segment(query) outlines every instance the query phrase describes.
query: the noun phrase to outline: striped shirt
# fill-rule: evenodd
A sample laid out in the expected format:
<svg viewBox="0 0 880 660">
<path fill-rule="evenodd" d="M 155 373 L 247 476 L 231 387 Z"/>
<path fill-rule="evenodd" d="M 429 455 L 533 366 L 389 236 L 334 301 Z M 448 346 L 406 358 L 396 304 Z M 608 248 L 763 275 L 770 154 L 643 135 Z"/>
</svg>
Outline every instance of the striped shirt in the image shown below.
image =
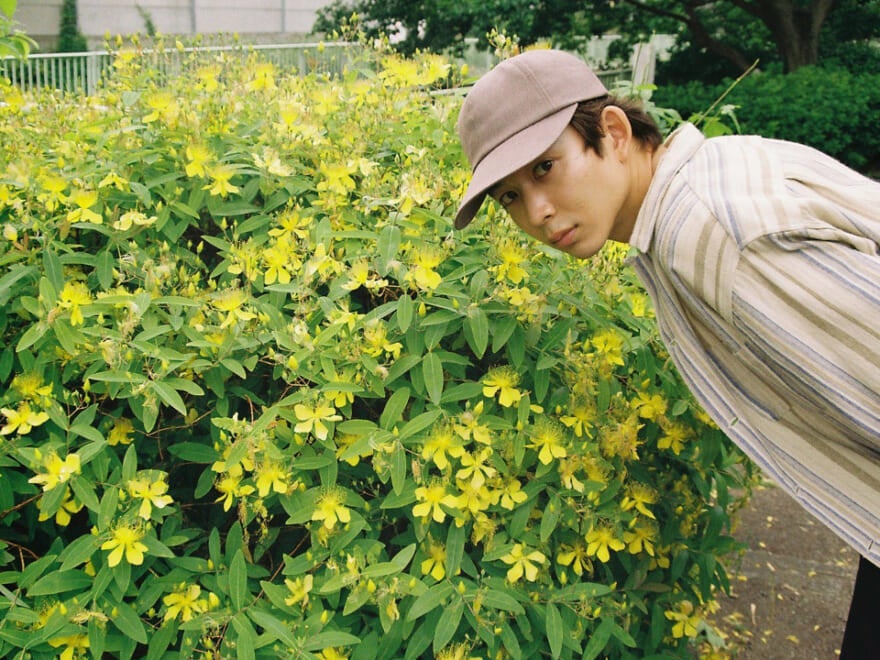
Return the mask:
<svg viewBox="0 0 880 660">
<path fill-rule="evenodd" d="M 654 302 L 660 333 L 679 371 L 702 406 L 726 434 L 774 481 L 868 560 L 880 566 L 880 185 L 807 146 L 750 136 L 732 136 L 708 139 L 687 123 L 670 136 L 641 209 L 630 242 L 638 251 L 631 261 Z"/>
</svg>

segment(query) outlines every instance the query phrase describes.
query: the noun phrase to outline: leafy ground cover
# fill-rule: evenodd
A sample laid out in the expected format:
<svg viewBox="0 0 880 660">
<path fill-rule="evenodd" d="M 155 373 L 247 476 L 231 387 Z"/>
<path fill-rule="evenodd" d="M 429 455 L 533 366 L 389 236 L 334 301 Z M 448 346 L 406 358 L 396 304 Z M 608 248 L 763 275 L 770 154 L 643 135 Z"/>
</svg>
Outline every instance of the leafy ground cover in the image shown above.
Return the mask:
<svg viewBox="0 0 880 660">
<path fill-rule="evenodd" d="M 107 87 L 87 98 L 50 91 L 31 96 L 0 85 L 0 263 L 0 383 L 0 657 L 262 657 L 381 658 L 686 657 L 698 642 L 720 642 L 704 618 L 729 580 L 722 559 L 738 546 L 730 536 L 731 520 L 753 480 L 750 466 L 695 405 L 659 342 L 649 302 L 624 262 L 624 249 L 612 245 L 588 265 L 531 246 L 490 206 L 471 230 L 453 234 L 450 218 L 467 178 L 454 132 L 459 72 L 434 55 L 405 60 L 378 49 L 353 52 L 348 74 L 333 78 L 282 71 L 245 50 L 206 58 L 195 55 L 172 77 L 141 66 L 136 50 L 120 49 Z"/>
</svg>

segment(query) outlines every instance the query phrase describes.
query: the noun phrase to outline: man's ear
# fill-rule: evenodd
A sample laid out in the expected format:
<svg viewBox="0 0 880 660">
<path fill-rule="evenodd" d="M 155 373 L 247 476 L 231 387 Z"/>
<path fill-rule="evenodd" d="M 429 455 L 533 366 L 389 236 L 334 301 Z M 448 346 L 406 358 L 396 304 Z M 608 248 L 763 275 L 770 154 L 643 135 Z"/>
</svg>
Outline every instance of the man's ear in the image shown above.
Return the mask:
<svg viewBox="0 0 880 660">
<path fill-rule="evenodd" d="M 600 116 L 601 126 L 604 134 L 610 141 L 609 145 L 617 157 L 624 161 L 628 154 L 633 138 L 632 131 L 632 127 L 628 118 L 623 110 L 617 106 L 609 105 L 603 109 Z"/>
</svg>

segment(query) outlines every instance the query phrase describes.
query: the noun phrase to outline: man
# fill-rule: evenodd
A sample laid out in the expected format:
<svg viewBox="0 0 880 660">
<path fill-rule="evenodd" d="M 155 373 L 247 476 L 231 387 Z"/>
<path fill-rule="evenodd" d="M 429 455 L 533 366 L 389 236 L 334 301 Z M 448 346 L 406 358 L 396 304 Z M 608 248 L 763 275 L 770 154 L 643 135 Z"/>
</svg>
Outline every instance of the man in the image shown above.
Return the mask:
<svg viewBox="0 0 880 660">
<path fill-rule="evenodd" d="M 530 51 L 504 61 L 477 82 L 463 104 L 457 127 L 473 177 L 454 221 L 459 230 L 472 220 L 486 196 L 491 195 L 526 233 L 577 258 L 590 258 L 610 239 L 630 244 L 637 251 L 631 262 L 654 302 L 659 330 L 676 366 L 708 414 L 774 481 L 860 553 L 861 560 L 841 655 L 844 660 L 880 658 L 880 627 L 874 604 L 880 589 L 880 186 L 810 147 L 752 136 L 730 136 L 708 140 L 690 123 L 679 127 L 665 142 L 649 117 L 636 105 L 613 98 L 580 58 L 558 51 Z"/>
</svg>

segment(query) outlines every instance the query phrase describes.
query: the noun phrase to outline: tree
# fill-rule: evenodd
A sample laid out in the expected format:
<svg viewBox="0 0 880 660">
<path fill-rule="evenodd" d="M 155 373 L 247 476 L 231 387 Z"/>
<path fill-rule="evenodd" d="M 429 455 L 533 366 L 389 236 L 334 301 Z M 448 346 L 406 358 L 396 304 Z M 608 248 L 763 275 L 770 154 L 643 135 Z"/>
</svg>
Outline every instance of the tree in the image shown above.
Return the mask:
<svg viewBox="0 0 880 660">
<path fill-rule="evenodd" d="M 61 9 L 61 15 L 58 46 L 57 47 L 58 52 L 82 52 L 88 50 L 87 42 L 84 36 L 80 32 L 78 23 L 77 0 L 64 0 Z"/>
<path fill-rule="evenodd" d="M 419 48 L 432 50 L 455 49 L 465 37 L 481 37 L 494 27 L 509 34 L 516 34 L 524 45 L 548 38 L 556 45 L 569 46 L 586 36 L 615 32 L 621 35 L 620 46 L 627 46 L 657 33 L 677 34 L 680 42 L 726 60 L 738 72 L 745 71 L 772 46 L 786 73 L 819 61 L 822 39 L 838 40 L 842 34 L 864 44 L 880 35 L 880 0 L 617 0 L 439 0 L 338 0 L 321 13 L 315 27 L 318 31 L 332 29 L 353 12 L 360 15 L 370 34 L 396 32 L 405 35 L 398 47 L 407 53 Z M 865 17 L 860 30 L 856 35 L 850 23 L 853 17 Z M 822 29 L 827 24 L 836 26 L 839 32 L 832 35 Z M 837 14 L 851 17 L 843 21 L 836 20 Z"/>
</svg>

